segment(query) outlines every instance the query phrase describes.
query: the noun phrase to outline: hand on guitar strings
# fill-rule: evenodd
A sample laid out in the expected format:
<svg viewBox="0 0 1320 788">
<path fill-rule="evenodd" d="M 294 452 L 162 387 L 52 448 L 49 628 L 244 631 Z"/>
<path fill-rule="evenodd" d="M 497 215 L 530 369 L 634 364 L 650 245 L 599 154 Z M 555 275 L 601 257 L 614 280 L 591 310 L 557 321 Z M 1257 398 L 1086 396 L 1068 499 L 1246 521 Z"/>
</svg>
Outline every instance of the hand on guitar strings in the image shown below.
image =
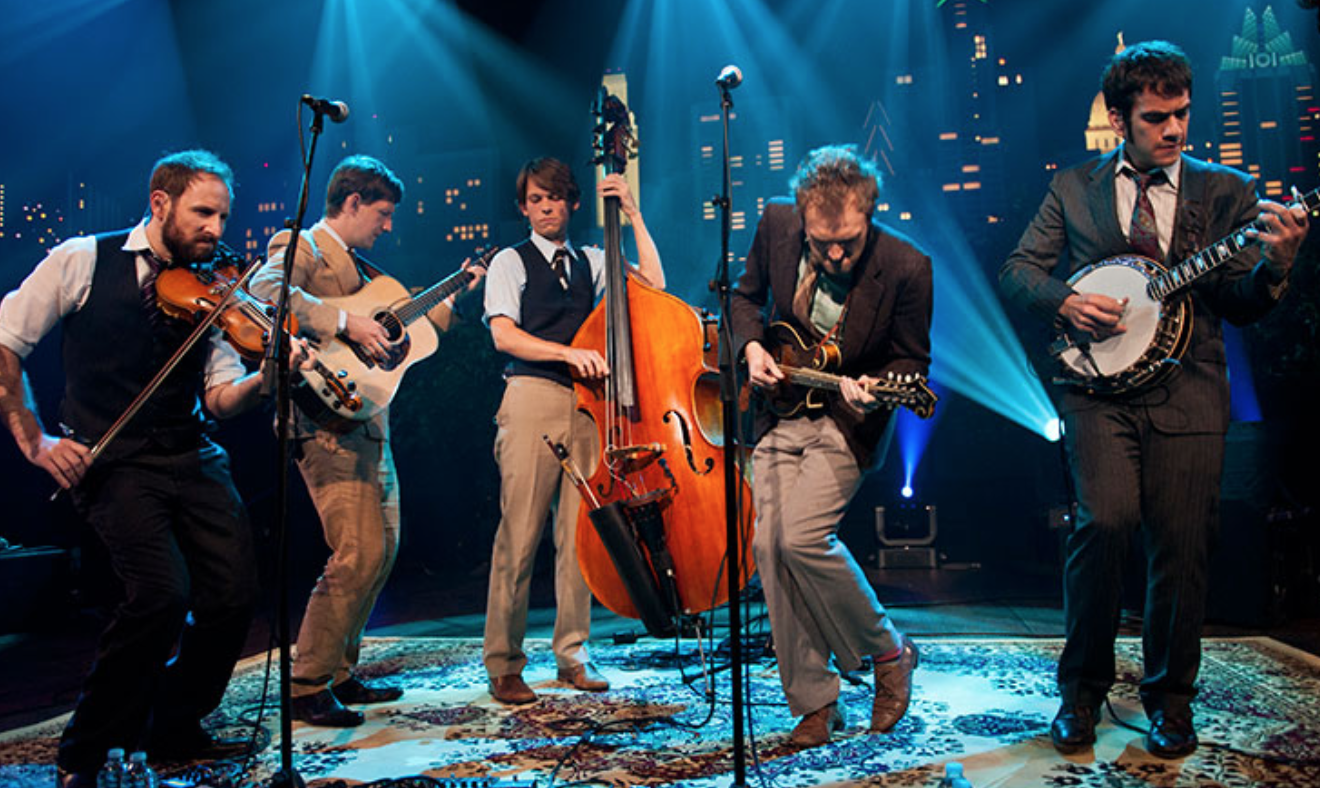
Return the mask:
<svg viewBox="0 0 1320 788">
<path fill-rule="evenodd" d="M 1308 215 L 1298 200 L 1286 207 L 1270 200 L 1261 200 L 1258 204 L 1260 211 L 1257 221 L 1265 225 L 1267 229 L 1261 230 L 1254 227 L 1247 228 L 1246 235 L 1260 244 L 1263 256 L 1275 281 L 1282 281 L 1289 273 L 1298 250 L 1309 229 Z"/>
<path fill-rule="evenodd" d="M 460 270 L 470 273 L 472 277 L 466 287 L 466 291 L 471 292 L 476 291 L 481 285 L 483 280 L 487 273 L 487 269 L 485 265 L 474 263 L 470 258 L 466 258 L 460 266 Z"/>
<path fill-rule="evenodd" d="M 389 359 L 389 338 L 386 329 L 378 322 L 372 318 L 347 312 L 345 325 L 342 336 L 359 347 L 372 358 L 377 361 L 383 362 Z"/>
<path fill-rule="evenodd" d="M 754 386 L 765 389 L 774 388 L 786 378 L 770 353 L 758 341 L 751 341 L 744 347 L 744 354 L 747 364 L 749 380 Z"/>
<path fill-rule="evenodd" d="M 1127 331 L 1126 326 L 1122 322 L 1128 302 L 1128 298 L 1116 299 L 1097 293 L 1075 293 L 1067 297 L 1059 309 L 1060 314 L 1072 328 L 1088 336 L 1094 341 L 1100 341 Z"/>
</svg>

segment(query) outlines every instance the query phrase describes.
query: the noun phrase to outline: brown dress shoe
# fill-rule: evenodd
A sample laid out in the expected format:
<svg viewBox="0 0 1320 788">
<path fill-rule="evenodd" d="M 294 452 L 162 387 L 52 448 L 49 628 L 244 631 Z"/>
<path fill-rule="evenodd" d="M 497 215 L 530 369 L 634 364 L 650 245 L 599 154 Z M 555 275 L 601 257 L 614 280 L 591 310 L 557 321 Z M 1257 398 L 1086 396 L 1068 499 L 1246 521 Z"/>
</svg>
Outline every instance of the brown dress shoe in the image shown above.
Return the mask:
<svg viewBox="0 0 1320 788">
<path fill-rule="evenodd" d="M 593 667 L 589 662 L 568 668 L 558 668 L 558 681 L 570 684 L 575 688 L 582 691 L 597 692 L 608 690 L 610 685 L 608 680 Z"/>
<path fill-rule="evenodd" d="M 919 654 L 915 645 L 907 636 L 902 636 L 900 655 L 896 659 L 876 663 L 874 667 L 875 694 L 872 709 L 871 732 L 889 732 L 905 714 L 910 703 L 912 684 L 912 675 L 919 662 Z"/>
<path fill-rule="evenodd" d="M 836 702 L 803 716 L 789 736 L 789 741 L 792 745 L 803 748 L 819 746 L 829 742 L 834 732 L 843 730 L 847 725 L 842 711 Z"/>
<path fill-rule="evenodd" d="M 489 679 L 489 691 L 492 697 L 498 702 L 510 705 L 524 705 L 535 701 L 537 696 L 520 675 L 515 673 Z"/>
</svg>

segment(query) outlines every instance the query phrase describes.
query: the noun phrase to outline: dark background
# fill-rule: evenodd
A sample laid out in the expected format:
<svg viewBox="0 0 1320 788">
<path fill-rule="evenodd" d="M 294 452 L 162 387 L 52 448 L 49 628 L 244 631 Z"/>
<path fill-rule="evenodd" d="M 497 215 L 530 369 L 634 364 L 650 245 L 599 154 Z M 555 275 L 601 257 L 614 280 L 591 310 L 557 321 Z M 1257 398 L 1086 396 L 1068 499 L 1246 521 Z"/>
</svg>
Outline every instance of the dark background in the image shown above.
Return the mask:
<svg viewBox="0 0 1320 788">
<path fill-rule="evenodd" d="M 308 224 L 316 219 L 328 169 L 347 152 L 380 155 L 410 186 L 461 159 L 480 159 L 492 177 L 482 199 L 491 242 L 511 245 L 526 233 L 513 204 L 512 178 L 525 158 L 548 153 L 571 161 L 589 184 L 590 102 L 602 72 L 625 70 L 643 142 L 642 202 L 675 293 L 697 305 L 712 306 L 706 288 L 719 248 L 714 222 L 702 220 L 703 204 L 719 187 L 717 166 L 695 162 L 703 131 L 693 118 L 718 111 L 712 79 L 727 62 L 740 63 L 747 81 L 736 93 L 735 152 L 752 158 L 765 139 L 782 137 L 788 169 L 735 193 L 735 207 L 748 213 L 734 253 L 743 255 L 756 219 L 754 199 L 785 191 L 788 172 L 809 148 L 832 141 L 868 144 L 868 118 L 877 100 L 904 111 L 885 127 L 914 141 L 891 152 L 890 193 L 919 211 L 907 231 L 932 249 L 939 287 L 970 280 L 989 282 L 1043 195 L 1051 164 L 1084 159 L 1083 134 L 1101 68 L 1121 30 L 1128 42 L 1165 37 L 1185 47 L 1198 73 L 1193 142 L 1215 138 L 1213 75 L 1248 7 L 1262 13 L 1260 2 L 968 2 L 996 57 L 1025 81 L 994 121 L 1011 144 L 1004 171 L 983 184 L 999 221 L 991 226 L 955 205 L 923 200 L 940 164 L 920 139 L 968 121 L 958 79 L 967 57 L 951 24 L 957 2 L 662 2 L 353 0 L 201 3 L 161 0 L 2 2 L 0 7 L 0 180 L 5 186 L 0 254 L 0 292 L 15 288 L 48 247 L 34 231 L 18 237 L 31 202 L 64 212 L 58 237 L 131 225 L 141 214 L 150 164 L 165 151 L 197 146 L 213 148 L 236 169 L 237 195 L 227 239 L 234 245 L 291 214 L 299 182 L 296 100 L 304 92 L 346 100 L 353 108 L 348 123 L 328 127 L 313 176 Z M 488 549 L 498 520 L 498 477 L 491 453 L 501 365 L 482 326 L 467 324 L 443 339 L 439 353 L 410 372 L 393 409 L 394 447 L 403 489 L 404 538 L 399 565 L 378 614 L 440 615 L 481 610 Z M 976 320 L 937 289 L 936 383 L 942 383 L 940 413 L 914 477 L 918 500 L 935 505 L 945 563 L 1057 576 L 1058 536 L 1049 514 L 1068 502 L 1060 448 L 1006 415 L 986 389 L 1012 401 L 1028 383 L 1021 364 L 979 372 L 979 387 L 955 385 L 954 359 L 977 355 L 982 344 L 1015 343 L 1012 333 Z M 1265 421 L 1235 427 L 1225 490 L 1230 566 L 1220 573 L 1238 588 L 1275 588 L 1242 617 L 1276 616 L 1311 605 L 1315 581 L 1317 381 L 1317 240 L 1304 247 L 1288 302 L 1244 336 L 1249 362 L 1234 372 L 1254 379 Z M 16 544 L 66 547 L 85 572 L 19 579 L 16 562 L 0 562 L 14 600 L 49 581 L 45 608 L 102 602 L 109 586 L 95 548 L 62 499 L 49 504 L 52 483 L 0 438 L 0 535 Z M 254 412 L 220 426 L 217 438 L 233 453 L 235 476 L 267 548 L 276 474 L 269 412 Z M 452 269 L 472 245 L 445 239 L 432 225 L 401 210 L 393 235 L 379 245 L 373 259 L 411 285 L 427 285 Z M 844 536 L 862 560 L 874 560 L 874 507 L 898 505 L 904 465 L 893 455 L 888 465 L 870 478 L 845 522 Z M 317 523 L 295 474 L 291 518 L 295 598 L 309 586 L 325 556 Z M 61 386 L 56 333 L 26 362 L 44 415 L 54 423 Z M 1278 0 L 1272 8 L 1297 49 L 1320 57 L 1315 12 Z M 894 74 L 915 73 L 933 87 L 902 103 L 893 97 Z M 595 238 L 588 203 L 583 205 L 573 237 Z M 1314 161 L 1296 182 L 1304 190 L 1317 186 Z M 28 608 L 16 604 L 9 616 L 31 626 Z M 993 308 L 993 288 L 971 304 Z M 268 214 L 256 207 L 273 199 L 281 205 Z M 87 192 L 95 209 L 74 209 Z"/>
</svg>

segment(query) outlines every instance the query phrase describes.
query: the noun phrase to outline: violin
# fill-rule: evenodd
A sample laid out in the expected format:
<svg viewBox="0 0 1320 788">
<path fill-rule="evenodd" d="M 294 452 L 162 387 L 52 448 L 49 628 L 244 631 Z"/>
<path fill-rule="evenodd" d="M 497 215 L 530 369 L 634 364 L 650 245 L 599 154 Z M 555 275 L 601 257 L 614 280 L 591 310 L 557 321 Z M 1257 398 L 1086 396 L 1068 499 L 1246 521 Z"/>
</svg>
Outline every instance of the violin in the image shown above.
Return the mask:
<svg viewBox="0 0 1320 788">
<path fill-rule="evenodd" d="M 221 311 L 212 323 L 222 330 L 230 344 L 245 358 L 252 361 L 261 361 L 273 333 L 275 306 L 251 294 L 244 286 L 247 274 L 240 276 L 239 267 L 245 261 L 221 242 L 212 261 L 192 268 L 174 268 L 161 271 L 156 280 L 157 305 L 168 316 L 193 322 L 209 318 L 219 305 Z M 302 381 L 317 386 L 341 405 L 345 412 L 356 413 L 363 407 L 363 400 L 343 374 L 336 374 L 316 358 L 311 358 L 302 372 Z M 291 335 L 296 335 L 298 328 L 296 317 L 289 312 L 284 328 Z M 260 266 L 259 261 L 248 273 Z"/>
<path fill-rule="evenodd" d="M 223 243 L 218 245 L 213 261 L 191 268 L 173 268 L 162 270 L 156 280 L 157 305 L 168 316 L 192 322 L 212 312 L 229 295 L 228 300 L 214 324 L 223 331 L 228 341 L 244 358 L 255 361 L 262 358 L 272 333 L 275 308 L 273 304 L 257 298 L 243 288 L 235 289 L 243 259 Z M 296 319 L 290 312 L 285 325 L 286 331 L 296 335 L 298 328 Z"/>
</svg>

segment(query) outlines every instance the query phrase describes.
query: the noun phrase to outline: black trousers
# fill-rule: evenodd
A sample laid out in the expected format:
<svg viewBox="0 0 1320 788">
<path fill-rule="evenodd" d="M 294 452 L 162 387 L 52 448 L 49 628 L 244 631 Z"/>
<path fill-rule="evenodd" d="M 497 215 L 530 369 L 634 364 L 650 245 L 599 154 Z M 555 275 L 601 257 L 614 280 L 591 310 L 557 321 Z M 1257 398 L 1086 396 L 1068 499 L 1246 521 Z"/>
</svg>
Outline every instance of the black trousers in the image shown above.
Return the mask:
<svg viewBox="0 0 1320 788">
<path fill-rule="evenodd" d="M 1200 636 L 1206 607 L 1209 553 L 1218 533 L 1220 482 L 1224 451 L 1223 434 L 1166 434 L 1154 429 L 1144 406 L 1104 403 L 1065 415 L 1066 443 L 1079 505 L 1077 521 L 1068 539 L 1064 582 L 1066 642 L 1058 667 L 1059 690 L 1064 703 L 1100 706 L 1115 680 L 1114 646 L 1120 620 L 1123 574 L 1133 536 L 1142 534 L 1147 560 L 1142 640 L 1144 669 L 1140 692 L 1145 710 L 1185 711 L 1193 698 L 1200 661 Z"/>
<path fill-rule="evenodd" d="M 201 718 L 218 706 L 246 637 L 258 589 L 252 536 L 246 512 L 232 481 L 226 452 L 207 440 L 200 448 L 180 453 L 140 455 L 93 466 L 73 497 L 76 506 L 104 543 L 126 596 L 98 641 L 96 658 L 59 745 L 58 765 L 74 772 L 96 771 L 109 748 L 144 749 L 149 740 L 196 730 Z"/>
</svg>

